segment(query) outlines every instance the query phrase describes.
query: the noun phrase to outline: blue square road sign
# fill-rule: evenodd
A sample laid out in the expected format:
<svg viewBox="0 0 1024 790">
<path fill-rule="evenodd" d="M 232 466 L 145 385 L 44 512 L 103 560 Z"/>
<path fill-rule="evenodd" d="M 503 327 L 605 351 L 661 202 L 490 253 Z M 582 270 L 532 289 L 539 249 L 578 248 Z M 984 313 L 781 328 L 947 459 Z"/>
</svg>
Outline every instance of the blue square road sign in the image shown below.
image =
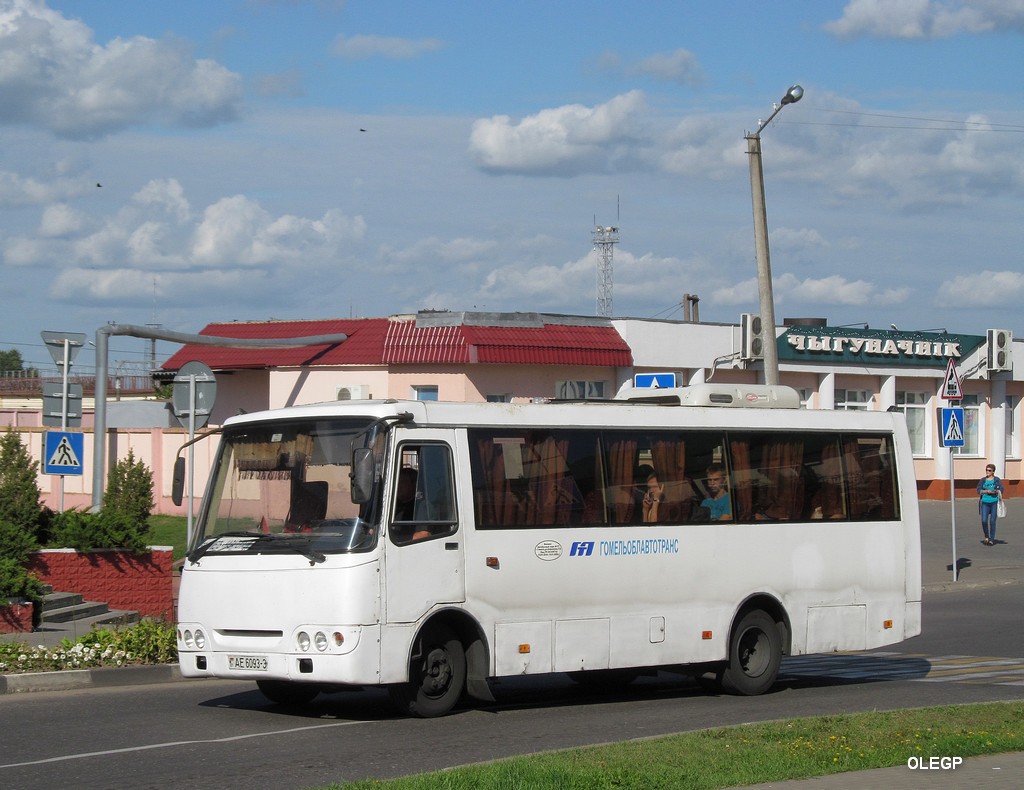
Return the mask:
<svg viewBox="0 0 1024 790">
<path fill-rule="evenodd" d="M 60 431 L 47 431 L 45 435 L 43 462 L 45 474 L 61 475 L 83 475 L 84 443 L 84 434 Z"/>
</svg>

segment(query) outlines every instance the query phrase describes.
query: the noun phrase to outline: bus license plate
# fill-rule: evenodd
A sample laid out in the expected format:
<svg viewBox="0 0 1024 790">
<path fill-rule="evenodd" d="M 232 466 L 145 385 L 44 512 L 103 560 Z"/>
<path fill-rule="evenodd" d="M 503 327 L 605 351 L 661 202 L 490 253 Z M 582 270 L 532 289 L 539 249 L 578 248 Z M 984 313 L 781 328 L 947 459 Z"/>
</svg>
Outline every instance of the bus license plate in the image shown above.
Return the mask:
<svg viewBox="0 0 1024 790">
<path fill-rule="evenodd" d="M 268 671 L 268 660 L 266 656 L 260 656 L 246 655 L 234 656 L 228 655 L 228 666 L 229 670 L 255 671 Z"/>
</svg>

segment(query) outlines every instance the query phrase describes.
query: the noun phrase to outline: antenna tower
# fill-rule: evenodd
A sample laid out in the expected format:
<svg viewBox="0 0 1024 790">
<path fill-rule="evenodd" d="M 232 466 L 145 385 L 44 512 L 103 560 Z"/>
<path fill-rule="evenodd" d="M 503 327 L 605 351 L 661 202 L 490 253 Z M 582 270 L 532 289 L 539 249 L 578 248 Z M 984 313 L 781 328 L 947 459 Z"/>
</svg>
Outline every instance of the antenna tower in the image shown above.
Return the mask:
<svg viewBox="0 0 1024 790">
<path fill-rule="evenodd" d="M 614 245 L 619 242 L 619 228 L 615 226 L 600 226 L 596 224 L 592 234 L 594 241 L 594 248 L 599 254 L 599 260 L 597 276 L 597 316 L 612 317 L 612 301 L 613 275 L 612 266 Z"/>
</svg>

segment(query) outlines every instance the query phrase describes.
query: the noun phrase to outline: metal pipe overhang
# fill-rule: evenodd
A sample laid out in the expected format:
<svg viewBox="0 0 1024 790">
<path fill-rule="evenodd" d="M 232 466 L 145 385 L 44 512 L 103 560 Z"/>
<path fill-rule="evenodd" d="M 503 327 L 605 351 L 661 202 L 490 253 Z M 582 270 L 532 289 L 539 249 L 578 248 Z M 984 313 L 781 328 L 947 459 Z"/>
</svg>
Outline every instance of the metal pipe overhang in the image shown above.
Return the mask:
<svg viewBox="0 0 1024 790">
<path fill-rule="evenodd" d="M 108 370 L 108 336 L 113 335 L 131 336 L 144 339 L 163 340 L 184 344 L 202 345 L 232 348 L 289 348 L 319 345 L 338 345 L 349 338 L 343 333 L 291 338 L 232 338 L 184 333 L 145 326 L 125 324 L 109 324 L 96 329 L 96 375 L 92 501 L 92 511 L 97 512 L 102 508 L 106 467 L 107 432 L 106 425 L 106 409 Z"/>
</svg>

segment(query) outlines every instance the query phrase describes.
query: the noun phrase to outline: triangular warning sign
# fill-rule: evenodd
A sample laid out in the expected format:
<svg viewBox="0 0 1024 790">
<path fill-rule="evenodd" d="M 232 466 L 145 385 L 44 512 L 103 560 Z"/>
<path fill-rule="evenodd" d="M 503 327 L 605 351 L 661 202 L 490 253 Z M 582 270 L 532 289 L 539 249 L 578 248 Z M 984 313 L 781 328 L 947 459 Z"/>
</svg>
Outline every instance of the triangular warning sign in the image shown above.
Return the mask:
<svg viewBox="0 0 1024 790">
<path fill-rule="evenodd" d="M 951 410 L 949 421 L 943 439 L 944 445 L 958 444 L 964 442 L 964 435 L 959 421 L 957 417 L 957 410 Z"/>
<path fill-rule="evenodd" d="M 66 436 L 62 436 L 58 444 L 47 463 L 51 467 L 80 467 L 81 463 L 76 454 L 70 442 Z"/>
<path fill-rule="evenodd" d="M 963 395 L 960 379 L 957 373 L 954 361 L 950 359 L 948 365 L 940 396 L 944 400 L 963 400 Z"/>
</svg>

